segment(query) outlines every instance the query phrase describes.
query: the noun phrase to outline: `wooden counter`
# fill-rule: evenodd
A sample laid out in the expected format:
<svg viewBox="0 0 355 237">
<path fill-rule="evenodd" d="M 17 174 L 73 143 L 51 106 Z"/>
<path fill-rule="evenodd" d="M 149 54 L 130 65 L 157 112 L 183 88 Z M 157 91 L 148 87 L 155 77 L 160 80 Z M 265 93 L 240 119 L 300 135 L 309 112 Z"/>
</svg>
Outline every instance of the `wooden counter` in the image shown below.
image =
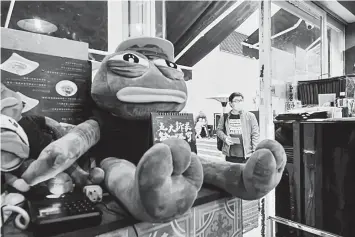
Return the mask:
<svg viewBox="0 0 355 237">
<path fill-rule="evenodd" d="M 190 211 L 180 218 L 171 222 L 163 224 L 142 223 L 129 217 L 125 211 L 109 196 L 105 196 L 102 204 L 97 204 L 103 212 L 101 224 L 93 227 L 79 230 L 72 232 L 55 235 L 55 237 L 64 236 L 68 237 L 91 236 L 98 236 L 102 237 L 111 236 L 127 237 L 146 236 L 162 237 L 181 236 L 191 237 L 200 236 L 212 237 L 225 235 L 228 236 L 242 237 L 242 211 L 241 205 L 242 203 L 240 199 L 232 198 L 226 193 L 205 185 L 200 191 L 198 197 Z M 9 221 L 4 227 L 4 236 L 9 237 L 31 237 L 35 236 L 29 231 L 21 231 L 13 226 L 13 221 Z M 107 208 L 114 211 L 109 211 Z"/>
<path fill-rule="evenodd" d="M 343 236 L 355 236 L 355 222 L 352 217 L 355 211 L 355 195 L 351 196 L 354 191 L 355 183 L 355 159 L 354 155 L 355 145 L 355 118 L 326 119 L 313 119 L 302 121 L 278 121 L 274 124 L 287 123 L 292 123 L 293 129 L 293 161 L 289 170 L 290 184 L 295 202 L 295 217 L 294 221 L 336 234 Z M 292 236 L 302 236 L 302 232 L 297 234 Z M 307 233 L 303 236 L 310 236 Z"/>
</svg>

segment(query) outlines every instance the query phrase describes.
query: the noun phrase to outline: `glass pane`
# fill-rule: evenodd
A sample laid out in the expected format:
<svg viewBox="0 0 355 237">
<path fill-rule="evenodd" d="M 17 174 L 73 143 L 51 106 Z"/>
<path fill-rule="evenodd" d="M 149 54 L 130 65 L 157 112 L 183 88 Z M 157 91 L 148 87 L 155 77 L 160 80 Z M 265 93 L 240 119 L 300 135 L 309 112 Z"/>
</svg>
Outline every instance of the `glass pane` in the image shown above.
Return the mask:
<svg viewBox="0 0 355 237">
<path fill-rule="evenodd" d="M 93 53 L 89 53 L 88 55 L 88 59 L 90 60 L 99 61 L 97 62 L 102 62 L 102 61 L 105 57 L 106 55 L 97 54 Z"/>
<path fill-rule="evenodd" d="M 10 1 L 1 1 L 1 27 L 4 27 L 5 25 L 6 20 L 8 12 L 10 5 Z"/>
<path fill-rule="evenodd" d="M 332 77 L 344 75 L 344 62 L 343 58 L 344 52 L 344 35 L 342 31 L 338 30 L 335 29 L 329 26 L 328 27 L 328 40 L 329 62 L 329 68 L 330 76 Z"/>
<path fill-rule="evenodd" d="M 108 46 L 107 42 L 108 34 L 107 1 L 16 1 L 14 7 L 11 19 L 9 24 L 9 28 L 20 30 L 30 31 L 45 34 L 56 37 L 85 42 L 89 43 L 89 48 L 105 51 L 107 51 Z M 6 4 L 4 10 L 2 5 L 2 20 L 5 10 Z"/>
<path fill-rule="evenodd" d="M 211 30 L 212 32 L 216 32 L 216 36 L 210 38 L 203 44 L 199 45 L 201 52 L 215 42 L 220 44 L 212 50 L 193 67 L 193 79 L 187 81 L 188 93 L 188 100 L 184 111 L 194 113 L 196 117 L 201 111 L 206 115 L 208 123 L 213 127 L 215 132 L 218 117 L 215 116 L 222 113 L 223 111 L 227 112 L 232 109 L 227 102 L 224 110 L 221 102 L 227 101 L 230 94 L 234 92 L 241 92 L 244 96 L 244 106 L 245 110 L 254 111 L 258 110 L 259 82 L 259 67 L 258 63 L 259 54 L 258 49 L 250 48 L 244 44 L 250 40 L 254 39 L 254 35 L 258 40 L 259 28 L 259 2 L 255 1 L 244 1 L 229 15 L 228 21 L 223 22 L 222 25 Z"/>
<path fill-rule="evenodd" d="M 166 15 L 162 13 L 165 11 L 165 6 L 164 1 L 155 1 L 155 29 L 156 35 L 154 36 L 164 38 L 165 34 L 164 33 L 165 29 L 163 29 L 163 17 Z"/>
<path fill-rule="evenodd" d="M 298 9 L 292 11 L 277 6 L 275 1 L 272 6 L 279 9 L 272 17 L 271 21 L 272 69 L 272 101 L 274 114 L 282 113 L 299 105 L 297 98 L 297 82 L 299 81 L 320 79 L 322 73 L 321 68 L 321 20 L 313 17 Z"/>
<path fill-rule="evenodd" d="M 144 17 L 146 17 L 147 13 L 146 3 L 143 1 L 128 1 L 127 4 L 128 4 L 129 14 L 129 37 L 133 37 L 140 36 L 144 35 L 145 31 L 146 31 L 147 25 L 144 25 L 145 21 Z"/>
</svg>

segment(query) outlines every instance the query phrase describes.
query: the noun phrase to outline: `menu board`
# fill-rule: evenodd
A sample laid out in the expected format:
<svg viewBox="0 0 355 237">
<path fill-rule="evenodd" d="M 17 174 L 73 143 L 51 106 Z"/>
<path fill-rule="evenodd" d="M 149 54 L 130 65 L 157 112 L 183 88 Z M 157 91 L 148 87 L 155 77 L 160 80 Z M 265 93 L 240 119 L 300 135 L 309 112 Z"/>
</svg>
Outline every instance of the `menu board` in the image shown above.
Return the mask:
<svg viewBox="0 0 355 237">
<path fill-rule="evenodd" d="M 193 115 L 189 113 L 151 113 L 152 132 L 153 138 L 153 144 L 158 143 L 172 137 L 183 139 L 188 142 L 191 148 L 191 151 L 197 153 L 195 133 Z"/>
<path fill-rule="evenodd" d="M 47 116 L 58 121 L 77 125 L 89 117 L 90 110 L 91 98 L 90 94 L 91 84 L 91 63 L 88 61 L 48 55 L 3 48 L 1 48 L 1 82 L 10 89 L 20 94 L 25 105 L 23 115 L 38 115 Z"/>
</svg>

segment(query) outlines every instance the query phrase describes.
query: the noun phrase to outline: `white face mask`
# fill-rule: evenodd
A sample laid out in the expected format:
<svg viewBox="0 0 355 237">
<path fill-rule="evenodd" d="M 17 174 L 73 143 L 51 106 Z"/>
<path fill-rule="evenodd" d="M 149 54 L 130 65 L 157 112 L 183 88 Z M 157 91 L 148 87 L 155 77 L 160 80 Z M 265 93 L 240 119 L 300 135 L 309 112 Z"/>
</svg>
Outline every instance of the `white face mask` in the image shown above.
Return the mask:
<svg viewBox="0 0 355 237">
<path fill-rule="evenodd" d="M 233 102 L 230 102 L 230 105 L 233 110 L 239 112 L 243 110 L 244 108 L 244 103 L 243 99 L 239 97 L 235 97 L 233 100 Z"/>
<path fill-rule="evenodd" d="M 234 105 L 233 108 L 234 109 L 238 111 L 242 111 L 244 106 L 243 105 L 241 102 L 240 104 Z"/>
</svg>

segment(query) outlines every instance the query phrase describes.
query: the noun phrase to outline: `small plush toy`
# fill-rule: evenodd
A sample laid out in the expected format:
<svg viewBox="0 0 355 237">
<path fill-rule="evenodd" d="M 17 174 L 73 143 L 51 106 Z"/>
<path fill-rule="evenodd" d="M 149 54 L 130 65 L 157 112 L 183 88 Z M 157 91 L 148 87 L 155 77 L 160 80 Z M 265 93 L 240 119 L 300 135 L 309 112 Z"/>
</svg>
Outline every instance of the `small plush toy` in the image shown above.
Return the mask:
<svg viewBox="0 0 355 237">
<path fill-rule="evenodd" d="M 29 165 L 37 158 L 45 147 L 55 140 L 63 136 L 66 132 L 57 121 L 47 117 L 41 116 L 21 116 L 23 104 L 19 95 L 1 83 L 1 160 L 1 169 L 4 173 L 4 176 L 7 183 L 19 191 L 26 192 L 31 188 L 28 184 L 19 178 Z M 67 173 L 61 173 L 46 183 L 51 193 L 56 194 L 61 194 L 71 191 L 73 186 L 72 177 L 76 185 L 83 186 L 89 184 L 98 183 L 102 181 L 104 177 L 103 171 L 99 168 L 95 168 L 88 174 L 75 163 L 65 171 Z"/>
<path fill-rule="evenodd" d="M 261 198 L 277 186 L 279 182 L 286 163 L 285 151 L 280 144 L 273 140 L 263 140 L 246 164 L 237 164 L 199 157 L 192 152 L 188 143 L 181 139 L 168 139 L 151 147 L 149 139 L 151 135 L 150 126 L 150 112 L 180 112 L 187 102 L 187 90 L 182 71 L 174 61 L 174 48 L 171 42 L 160 38 L 148 37 L 130 38 L 121 43 L 113 54 L 106 56 L 92 83 L 91 95 L 95 103 L 91 105 L 93 109 L 93 117 L 78 125 L 62 138 L 48 145 L 37 160 L 31 164 L 22 177 L 30 185 L 50 177 L 47 172 L 48 164 L 54 164 L 52 175 L 62 172 L 86 152 L 90 150 L 100 163 L 105 173 L 105 185 L 109 192 L 138 220 L 149 222 L 167 222 L 184 214 L 192 207 L 203 182 L 214 185 L 237 197 L 250 200 Z"/>
</svg>

